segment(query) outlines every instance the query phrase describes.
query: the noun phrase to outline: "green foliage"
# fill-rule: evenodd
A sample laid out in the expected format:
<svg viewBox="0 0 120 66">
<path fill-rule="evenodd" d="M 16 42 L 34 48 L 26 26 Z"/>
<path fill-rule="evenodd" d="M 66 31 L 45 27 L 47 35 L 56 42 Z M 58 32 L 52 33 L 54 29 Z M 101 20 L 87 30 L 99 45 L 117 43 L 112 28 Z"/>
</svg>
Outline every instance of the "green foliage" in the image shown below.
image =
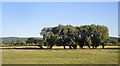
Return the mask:
<svg viewBox="0 0 120 66">
<path fill-rule="evenodd" d="M 28 38 L 26 41 L 26 43 L 34 43 L 35 38 Z"/>
<path fill-rule="evenodd" d="M 78 43 L 82 46 L 86 44 L 88 45 L 92 45 L 94 48 L 94 46 L 98 46 L 99 44 L 107 42 L 108 37 L 109 33 L 108 32 L 108 28 L 106 26 L 100 25 L 94 25 L 96 24 L 88 25 L 78 26 L 66 25 L 66 26 L 59 24 L 58 26 L 52 27 L 43 28 L 40 34 L 43 35 L 44 42 L 47 43 L 47 46 L 53 46 L 54 44 L 61 43 L 57 45 L 76 45 L 76 47 Z"/>
<path fill-rule="evenodd" d="M 110 43 L 117 44 L 118 42 L 118 40 L 116 39 L 112 39 L 111 38 Z"/>
<path fill-rule="evenodd" d="M 86 40 L 86 41 L 88 44 L 92 44 L 91 39 L 91 37 L 87 37 Z"/>
<path fill-rule="evenodd" d="M 44 40 L 43 39 L 39 41 L 38 45 L 44 46 Z"/>
<path fill-rule="evenodd" d="M 37 45 L 41 48 L 44 48 L 42 47 L 44 44 L 44 40 L 39 38 L 28 38 L 26 41 L 27 44 L 32 45 Z"/>
<path fill-rule="evenodd" d="M 20 46 L 21 45 L 25 45 L 26 44 L 25 41 L 21 40 L 17 40 L 15 44 L 16 45 Z"/>
<path fill-rule="evenodd" d="M 118 42 L 120 43 L 120 38 L 118 38 Z"/>
</svg>

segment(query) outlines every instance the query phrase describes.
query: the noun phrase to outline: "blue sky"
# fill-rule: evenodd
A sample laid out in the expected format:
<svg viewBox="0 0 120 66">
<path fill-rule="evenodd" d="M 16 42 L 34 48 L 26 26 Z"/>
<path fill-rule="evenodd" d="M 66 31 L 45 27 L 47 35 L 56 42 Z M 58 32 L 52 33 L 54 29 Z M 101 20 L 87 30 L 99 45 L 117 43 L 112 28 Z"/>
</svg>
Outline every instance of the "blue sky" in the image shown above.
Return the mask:
<svg viewBox="0 0 120 66">
<path fill-rule="evenodd" d="M 118 36 L 118 3 L 116 2 L 3 2 L 2 5 L 2 36 L 6 36 L 6 37 L 10 36 L 21 37 L 39 37 L 41 29 L 45 27 L 56 26 L 59 24 L 63 24 L 64 25 L 70 24 L 76 26 L 84 25 L 95 24 L 104 25 L 108 27 L 109 29 L 109 36 Z"/>
</svg>

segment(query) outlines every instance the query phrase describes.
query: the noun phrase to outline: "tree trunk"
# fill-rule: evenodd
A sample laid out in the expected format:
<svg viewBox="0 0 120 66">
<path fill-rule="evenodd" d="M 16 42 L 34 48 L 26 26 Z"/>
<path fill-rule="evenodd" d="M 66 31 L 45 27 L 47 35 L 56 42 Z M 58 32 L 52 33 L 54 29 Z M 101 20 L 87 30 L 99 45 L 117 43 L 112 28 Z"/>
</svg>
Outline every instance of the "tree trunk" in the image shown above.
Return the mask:
<svg viewBox="0 0 120 66">
<path fill-rule="evenodd" d="M 73 45 L 73 49 L 77 49 L 77 45 Z"/>
<path fill-rule="evenodd" d="M 84 46 L 80 45 L 80 48 L 83 49 L 83 47 Z"/>
<path fill-rule="evenodd" d="M 71 45 L 69 45 L 69 49 L 72 49 Z"/>
<path fill-rule="evenodd" d="M 97 47 L 94 48 L 97 49 Z"/>
<path fill-rule="evenodd" d="M 91 48 L 89 44 L 88 43 L 87 47 L 88 46 L 90 50 Z"/>
<path fill-rule="evenodd" d="M 105 44 L 103 42 L 102 45 L 102 49 L 104 49 Z"/>
<path fill-rule="evenodd" d="M 102 49 L 104 49 L 104 45 L 102 45 Z"/>
<path fill-rule="evenodd" d="M 42 49 L 44 48 L 40 45 L 37 46 L 40 47 Z"/>
<path fill-rule="evenodd" d="M 51 50 L 53 46 L 50 46 L 50 48 Z"/>
<path fill-rule="evenodd" d="M 95 45 L 95 49 L 97 49 L 98 45 Z"/>
<path fill-rule="evenodd" d="M 66 49 L 65 45 L 63 45 L 64 49 Z"/>
</svg>

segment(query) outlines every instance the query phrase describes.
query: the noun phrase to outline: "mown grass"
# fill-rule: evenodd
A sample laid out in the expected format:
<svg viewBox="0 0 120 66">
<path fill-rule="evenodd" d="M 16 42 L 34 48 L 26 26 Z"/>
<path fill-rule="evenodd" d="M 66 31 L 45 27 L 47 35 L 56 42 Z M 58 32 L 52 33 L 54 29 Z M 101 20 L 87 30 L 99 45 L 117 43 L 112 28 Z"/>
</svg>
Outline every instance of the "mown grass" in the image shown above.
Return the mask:
<svg viewBox="0 0 120 66">
<path fill-rule="evenodd" d="M 115 50 L 111 49 L 69 49 L 71 50 L 67 49 L 65 50 L 63 49 L 58 49 L 54 50 L 56 49 L 51 50 L 47 49 L 48 50 L 44 49 L 30 49 L 26 50 L 20 49 L 3 49 L 2 52 L 2 60 L 3 64 L 118 64 L 118 49 L 113 49 Z"/>
</svg>

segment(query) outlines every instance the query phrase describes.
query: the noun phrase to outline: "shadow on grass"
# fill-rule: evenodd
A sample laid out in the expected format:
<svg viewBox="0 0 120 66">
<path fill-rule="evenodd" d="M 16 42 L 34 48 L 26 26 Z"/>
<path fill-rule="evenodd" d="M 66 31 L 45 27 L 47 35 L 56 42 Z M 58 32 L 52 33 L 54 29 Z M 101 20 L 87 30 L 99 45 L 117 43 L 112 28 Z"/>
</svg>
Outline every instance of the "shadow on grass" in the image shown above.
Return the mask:
<svg viewBox="0 0 120 66">
<path fill-rule="evenodd" d="M 23 50 L 21 49 L 26 50 L 70 50 L 70 49 L 58 48 L 49 49 L 45 48 L 11 48 L 14 49 L 19 49 Z"/>
<path fill-rule="evenodd" d="M 1 48 L 4 49 L 12 49 L 25 50 L 84 50 L 80 48 L 75 49 L 71 49 L 67 48 L 66 49 L 62 48 L 54 48 L 50 49 L 44 48 Z M 104 50 L 120 50 L 120 48 L 104 48 Z M 83 49 L 87 49 L 92 50 L 94 49 L 85 48 Z M 98 49 L 95 49 L 93 50 L 101 49 L 103 48 L 97 48 Z"/>
<path fill-rule="evenodd" d="M 116 50 L 120 50 L 120 48 L 103 48 L 106 49 Z M 99 47 L 99 49 L 100 49 L 100 48 Z"/>
</svg>

